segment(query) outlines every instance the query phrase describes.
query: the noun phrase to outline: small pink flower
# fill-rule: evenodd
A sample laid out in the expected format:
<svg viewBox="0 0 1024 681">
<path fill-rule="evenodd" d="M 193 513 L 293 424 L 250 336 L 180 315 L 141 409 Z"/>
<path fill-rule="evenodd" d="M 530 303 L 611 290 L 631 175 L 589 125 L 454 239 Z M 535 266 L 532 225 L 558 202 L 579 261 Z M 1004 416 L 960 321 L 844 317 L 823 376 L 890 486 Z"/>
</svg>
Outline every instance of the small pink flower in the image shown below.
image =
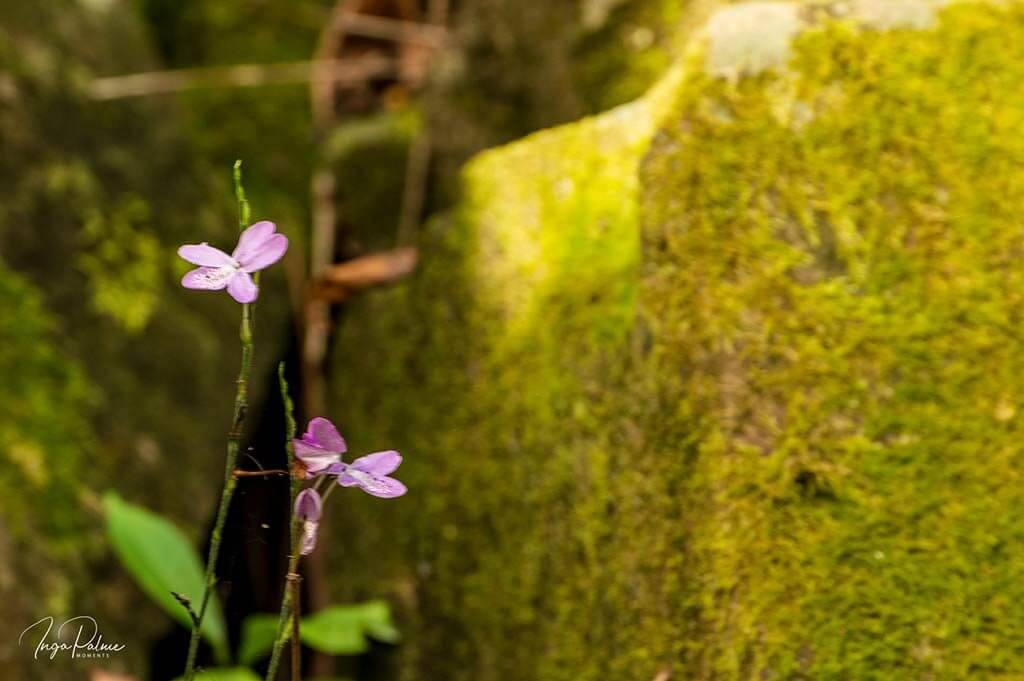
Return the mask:
<svg viewBox="0 0 1024 681">
<path fill-rule="evenodd" d="M 322 417 L 316 417 L 310 421 L 306 431 L 300 439 L 294 439 L 293 444 L 296 456 L 302 464 L 307 478 L 319 475 L 335 475 L 339 484 L 345 487 L 356 486 L 371 495 L 383 498 L 392 498 L 404 495 L 407 491 L 406 485 L 388 476 L 401 465 L 402 457 L 397 451 L 390 450 L 372 453 L 354 460 L 351 464 L 342 461 L 342 456 L 347 450 L 346 443 L 331 421 Z"/>
<path fill-rule="evenodd" d="M 309 423 L 307 429 L 300 439 L 294 439 L 293 443 L 296 457 L 304 464 L 307 478 L 323 472 L 332 465 L 341 461 L 341 455 L 347 451 L 347 444 L 331 421 L 322 417 L 315 417 Z"/>
<path fill-rule="evenodd" d="M 230 256 L 222 251 L 205 243 L 181 246 L 178 250 L 178 255 L 188 262 L 200 266 L 184 275 L 181 283 L 186 289 L 219 290 L 227 288 L 229 294 L 239 303 L 251 303 L 258 297 L 258 288 L 250 275 L 275 263 L 283 256 L 288 247 L 288 239 L 284 235 L 275 233 L 276 225 L 266 220 L 252 225 L 242 232 L 236 247 Z"/>
</svg>

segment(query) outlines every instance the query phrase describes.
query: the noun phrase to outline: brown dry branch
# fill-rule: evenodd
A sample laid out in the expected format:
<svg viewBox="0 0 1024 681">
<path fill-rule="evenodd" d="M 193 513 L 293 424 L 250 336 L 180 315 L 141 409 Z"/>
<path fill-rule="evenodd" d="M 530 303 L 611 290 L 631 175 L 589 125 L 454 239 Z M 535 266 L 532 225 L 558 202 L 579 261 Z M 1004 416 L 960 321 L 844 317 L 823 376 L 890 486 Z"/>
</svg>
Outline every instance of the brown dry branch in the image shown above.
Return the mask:
<svg viewBox="0 0 1024 681">
<path fill-rule="evenodd" d="M 252 471 L 235 469 L 233 473 L 234 478 L 253 477 L 289 476 L 289 471 L 281 469 L 272 469 Z"/>
<path fill-rule="evenodd" d="M 444 41 L 446 32 L 444 27 L 384 17 L 359 14 L 349 12 L 342 15 L 342 21 L 347 32 L 353 35 L 405 43 L 416 43 L 431 47 L 439 47 Z"/>
<path fill-rule="evenodd" d="M 89 94 L 93 99 L 106 100 L 171 93 L 189 90 L 234 87 L 251 87 L 324 81 L 334 86 L 350 87 L 360 85 L 375 78 L 392 77 L 398 72 L 398 62 L 392 58 L 377 55 L 346 59 L 328 59 L 270 64 L 244 64 L 221 67 L 209 67 L 155 71 L 94 79 L 89 87 Z"/>
<path fill-rule="evenodd" d="M 428 132 L 425 128 L 417 136 L 410 148 L 406 166 L 405 178 L 397 236 L 397 245 L 401 247 L 414 243 L 425 201 L 432 148 L 432 141 Z M 448 0 L 431 0 L 428 7 L 428 24 L 441 31 L 441 37 L 445 36 L 449 9 Z M 438 42 L 426 57 L 426 62 L 421 69 L 424 74 L 434 50 L 441 48 L 444 43 Z M 403 76 L 410 70 L 403 63 L 402 70 Z"/>
<path fill-rule="evenodd" d="M 310 295 L 317 300 L 335 303 L 343 301 L 355 293 L 379 286 L 394 283 L 404 278 L 414 271 L 418 260 L 418 253 L 415 248 L 407 247 L 393 250 L 380 252 L 364 256 L 331 266 L 324 271 L 322 275 L 313 281 Z"/>
</svg>

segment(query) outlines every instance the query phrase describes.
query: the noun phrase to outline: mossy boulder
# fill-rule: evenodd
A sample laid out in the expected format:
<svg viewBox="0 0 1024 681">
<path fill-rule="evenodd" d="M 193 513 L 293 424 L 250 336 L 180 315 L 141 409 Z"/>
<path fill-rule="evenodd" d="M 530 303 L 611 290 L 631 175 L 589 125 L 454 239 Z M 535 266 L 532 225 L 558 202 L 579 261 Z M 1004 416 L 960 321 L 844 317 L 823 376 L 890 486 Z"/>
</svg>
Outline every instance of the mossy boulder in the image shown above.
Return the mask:
<svg viewBox="0 0 1024 681">
<path fill-rule="evenodd" d="M 95 456 L 95 439 L 87 419 L 95 396 L 81 367 L 58 348 L 55 337 L 55 321 L 42 304 L 39 292 L 0 263 L 0 300 L 4 300 L 4 313 L 0 315 L 0 372 L 5 382 L 0 407 L 0 494 L 4 500 L 0 517 L 0 586 L 7 595 L 5 611 L 12 615 L 0 623 L 0 634 L 6 642 L 0 650 L 0 660 L 12 668 L 20 658 L 31 659 L 32 651 L 18 651 L 18 639 L 24 628 L 46 616 L 69 618 L 84 599 L 79 585 L 88 573 L 87 566 L 103 550 L 98 529 L 90 526 L 89 514 L 81 510 L 96 503 L 89 458 Z"/>
<path fill-rule="evenodd" d="M 462 207 L 423 236 L 421 271 L 400 287 L 367 295 L 349 311 L 336 350 L 335 410 L 354 450 L 396 446 L 408 455 L 400 474 L 412 491 L 393 503 L 349 493 L 334 521 L 338 597 L 390 595 L 402 609 L 407 636 L 397 669 L 398 678 L 592 680 L 629 678 L 768 679 L 1015 678 L 1023 673 L 1024 540 L 1022 466 L 1024 234 L 1017 208 L 1024 192 L 1024 7 L 1015 3 L 863 2 L 820 5 L 757 4 L 727 8 L 692 43 L 686 59 L 637 102 L 484 154 L 466 168 Z"/>
</svg>

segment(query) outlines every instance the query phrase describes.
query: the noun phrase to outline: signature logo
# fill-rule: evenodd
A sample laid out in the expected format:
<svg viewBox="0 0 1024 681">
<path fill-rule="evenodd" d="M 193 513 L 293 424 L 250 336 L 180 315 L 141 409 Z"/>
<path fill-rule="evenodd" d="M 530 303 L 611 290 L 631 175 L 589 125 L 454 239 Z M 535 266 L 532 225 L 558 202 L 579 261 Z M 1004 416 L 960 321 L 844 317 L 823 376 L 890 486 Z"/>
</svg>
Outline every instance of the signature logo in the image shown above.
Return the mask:
<svg viewBox="0 0 1024 681">
<path fill-rule="evenodd" d="M 42 656 L 54 660 L 58 654 L 67 653 L 72 659 L 91 658 L 110 658 L 111 654 L 120 652 L 127 648 L 125 644 L 108 642 L 104 641 L 96 620 L 88 614 L 69 618 L 54 630 L 55 621 L 52 616 L 45 617 L 26 628 L 19 638 L 19 648 L 26 639 L 31 641 L 30 632 L 41 634 L 34 650 L 34 659 L 38 659 Z"/>
</svg>

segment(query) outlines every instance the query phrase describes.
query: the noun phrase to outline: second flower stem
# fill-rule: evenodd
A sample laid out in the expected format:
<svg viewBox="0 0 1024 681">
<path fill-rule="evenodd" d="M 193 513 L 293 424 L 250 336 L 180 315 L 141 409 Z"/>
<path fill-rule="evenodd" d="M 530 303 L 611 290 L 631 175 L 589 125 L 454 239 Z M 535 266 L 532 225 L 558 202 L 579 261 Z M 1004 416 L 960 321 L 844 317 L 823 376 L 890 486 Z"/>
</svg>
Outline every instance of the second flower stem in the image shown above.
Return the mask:
<svg viewBox="0 0 1024 681">
<path fill-rule="evenodd" d="M 293 582 L 297 577 L 297 571 L 301 548 L 298 542 L 292 542 L 282 604 L 277 628 L 278 634 L 273 646 L 271 658 L 265 679 L 271 681 L 275 681 L 284 643 L 291 637 L 293 637 L 296 629 L 293 624 L 297 608 L 298 600 L 294 597 L 297 590 L 293 588 Z M 292 521 L 293 531 L 297 533 L 297 521 Z M 293 641 L 293 645 L 301 645 L 296 637 Z"/>
<path fill-rule="evenodd" d="M 292 473 L 289 500 L 289 543 L 290 549 L 285 586 L 275 641 L 266 677 L 266 681 L 274 681 L 277 674 L 283 645 L 288 638 L 292 637 L 293 653 L 293 676 L 296 676 L 299 641 L 298 622 L 295 611 L 298 611 L 298 564 L 300 557 L 301 528 L 299 519 L 293 513 L 296 499 L 302 482 L 296 470 L 294 448 L 291 440 L 295 437 L 296 426 L 294 418 L 294 406 L 290 396 L 284 374 L 284 364 L 280 363 L 278 372 L 280 389 L 286 424 L 286 450 L 289 469 Z"/>
</svg>

